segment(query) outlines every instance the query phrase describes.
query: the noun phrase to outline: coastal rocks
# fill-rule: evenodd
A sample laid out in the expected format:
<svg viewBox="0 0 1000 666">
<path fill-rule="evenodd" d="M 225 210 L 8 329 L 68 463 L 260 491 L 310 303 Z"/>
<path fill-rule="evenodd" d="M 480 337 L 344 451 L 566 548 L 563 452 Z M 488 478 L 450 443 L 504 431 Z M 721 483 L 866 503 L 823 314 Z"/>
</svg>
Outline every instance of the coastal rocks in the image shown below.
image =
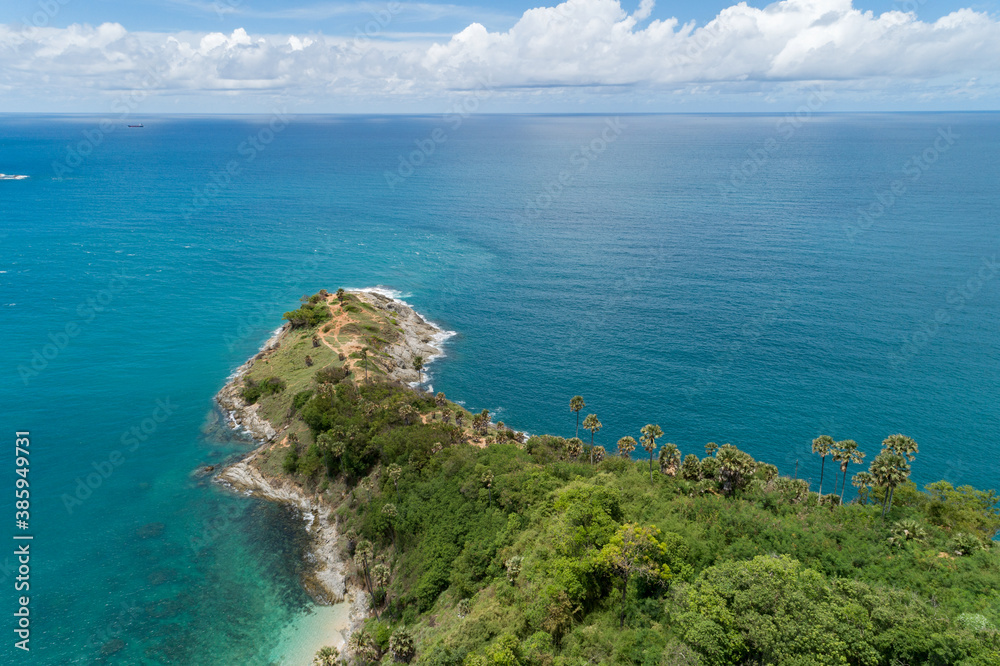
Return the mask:
<svg viewBox="0 0 1000 666">
<path fill-rule="evenodd" d="M 211 465 L 202 466 L 194 470 L 191 474 L 192 477 L 199 479 L 206 477 L 212 474 L 215 470 L 215 466 Z"/>
<path fill-rule="evenodd" d="M 277 432 L 271 423 L 258 414 L 259 404 L 248 405 L 243 399 L 240 380 L 258 360 L 265 357 L 267 352 L 279 348 L 281 339 L 290 328 L 287 324 L 279 329 L 265 344 L 260 352 L 236 370 L 223 388 L 216 396 L 216 401 L 219 405 L 228 415 L 234 429 L 238 428 L 244 430 L 257 440 L 267 442 L 273 441 L 276 436 Z"/>
<path fill-rule="evenodd" d="M 337 546 L 337 528 L 323 518 L 328 512 L 320 502 L 306 495 L 299 486 L 286 479 L 265 477 L 254 464 L 256 452 L 244 460 L 225 469 L 216 477 L 217 481 L 228 484 L 235 490 L 268 500 L 290 504 L 297 508 L 308 521 L 308 530 L 312 543 L 311 552 L 315 560 L 313 569 L 304 579 L 306 589 L 317 602 L 327 604 L 339 603 L 347 597 L 346 581 Z"/>
<path fill-rule="evenodd" d="M 408 384 L 413 384 L 421 381 L 420 373 L 413 369 L 414 357 L 422 356 L 425 363 L 431 359 L 441 355 L 440 342 L 448 335 L 438 327 L 428 322 L 409 306 L 379 293 L 371 292 L 360 292 L 357 297 L 377 309 L 395 318 L 401 330 L 399 339 L 385 349 L 392 361 L 388 365 L 388 379 Z"/>
</svg>

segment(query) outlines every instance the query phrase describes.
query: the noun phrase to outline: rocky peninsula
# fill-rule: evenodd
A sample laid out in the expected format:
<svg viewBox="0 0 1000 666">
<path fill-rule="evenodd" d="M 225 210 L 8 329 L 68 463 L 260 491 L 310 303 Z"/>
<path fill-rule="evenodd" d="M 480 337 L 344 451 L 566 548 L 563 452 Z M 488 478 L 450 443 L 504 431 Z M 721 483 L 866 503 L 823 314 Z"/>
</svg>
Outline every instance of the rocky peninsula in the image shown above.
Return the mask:
<svg viewBox="0 0 1000 666">
<path fill-rule="evenodd" d="M 294 318 L 278 329 L 256 354 L 233 373 L 215 398 L 231 427 L 252 437 L 260 445 L 240 460 L 219 471 L 213 479 L 239 492 L 292 506 L 303 518 L 310 537 L 309 567 L 302 584 L 318 604 L 350 603 L 352 628 L 369 616 L 368 592 L 349 575 L 345 541 L 330 513 L 348 494 L 324 484 L 309 484 L 282 471 L 279 465 L 295 442 L 311 439 L 307 427 L 295 415 L 294 398 L 306 394 L 317 370 L 329 370 L 332 378 L 354 376 L 360 381 L 379 380 L 399 385 L 417 386 L 425 377 L 420 367 L 442 354 L 441 344 L 450 334 L 426 320 L 406 303 L 375 290 L 331 293 L 322 290 L 303 307 L 329 310 L 330 316 L 320 327 L 297 326 Z M 263 397 L 254 388 L 277 378 L 284 385 L 280 391 Z"/>
</svg>

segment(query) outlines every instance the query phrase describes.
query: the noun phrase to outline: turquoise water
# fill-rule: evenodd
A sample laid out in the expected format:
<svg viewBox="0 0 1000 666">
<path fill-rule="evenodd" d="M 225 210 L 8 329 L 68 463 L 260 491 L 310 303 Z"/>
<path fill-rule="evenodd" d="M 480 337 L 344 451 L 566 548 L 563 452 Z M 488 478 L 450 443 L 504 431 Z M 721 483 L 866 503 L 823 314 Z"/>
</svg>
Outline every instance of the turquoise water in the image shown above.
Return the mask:
<svg viewBox="0 0 1000 666">
<path fill-rule="evenodd" d="M 605 424 L 597 439 L 605 446 L 653 421 L 685 452 L 700 453 L 706 441 L 731 442 L 791 473 L 818 481 L 819 463 L 808 451 L 816 434 L 856 439 L 871 458 L 884 436 L 902 430 L 921 444 L 913 478 L 996 487 L 1000 446 L 1000 281 L 993 267 L 998 249 L 1000 114 L 948 115 L 823 115 L 792 122 L 779 116 L 501 117 L 144 118 L 141 131 L 91 118 L 0 116 L 0 172 L 31 178 L 0 182 L 0 368 L 4 372 L 0 413 L 12 445 L 14 430 L 31 430 L 32 652 L 25 664 L 265 664 L 284 629 L 310 605 L 299 585 L 302 535 L 283 508 L 223 493 L 191 472 L 247 450 L 217 423 L 210 399 L 231 371 L 253 353 L 302 294 L 338 287 L 388 287 L 455 335 L 430 371 L 434 388 L 523 430 L 572 434 L 568 397 L 580 392 Z M 0 554 L 6 608 L 15 608 L 10 570 Z M 15 657 L 10 639 L 0 651 L 4 663 Z M 2 490 L 10 533 L 14 506 Z"/>
</svg>

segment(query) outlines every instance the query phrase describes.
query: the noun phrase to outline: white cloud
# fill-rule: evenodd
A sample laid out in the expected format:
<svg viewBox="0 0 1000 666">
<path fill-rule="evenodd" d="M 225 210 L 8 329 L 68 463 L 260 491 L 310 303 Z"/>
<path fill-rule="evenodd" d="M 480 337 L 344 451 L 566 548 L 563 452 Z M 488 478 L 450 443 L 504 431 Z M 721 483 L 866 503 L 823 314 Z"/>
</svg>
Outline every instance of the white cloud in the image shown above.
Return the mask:
<svg viewBox="0 0 1000 666">
<path fill-rule="evenodd" d="M 385 39 L 389 24 L 376 26 L 370 37 L 334 37 L 319 35 L 251 35 L 240 28 L 229 34 L 129 32 L 119 24 L 76 25 L 61 29 L 0 26 L 0 87 L 8 91 L 5 97 L 53 92 L 65 97 L 92 98 L 97 91 L 117 91 L 149 81 L 151 71 L 156 73 L 153 88 L 162 94 L 216 91 L 277 91 L 291 98 L 330 99 L 354 96 L 383 99 L 433 97 L 449 90 L 477 88 L 485 80 L 511 94 L 538 95 L 538 89 L 553 88 L 549 95 L 582 86 L 660 94 L 672 92 L 765 92 L 777 86 L 826 81 L 839 90 L 869 96 L 890 93 L 925 100 L 927 95 L 996 94 L 1000 80 L 1000 24 L 985 14 L 963 9 L 930 23 L 896 10 L 879 15 L 854 9 L 850 0 L 784 0 L 759 9 L 742 2 L 726 9 L 706 25 L 681 24 L 675 19 L 647 21 L 654 1 L 642 0 L 631 16 L 617 0 L 569 0 L 559 5 L 529 10 L 506 32 L 491 32 L 477 22 L 438 44 L 394 34 L 395 40 Z"/>
</svg>

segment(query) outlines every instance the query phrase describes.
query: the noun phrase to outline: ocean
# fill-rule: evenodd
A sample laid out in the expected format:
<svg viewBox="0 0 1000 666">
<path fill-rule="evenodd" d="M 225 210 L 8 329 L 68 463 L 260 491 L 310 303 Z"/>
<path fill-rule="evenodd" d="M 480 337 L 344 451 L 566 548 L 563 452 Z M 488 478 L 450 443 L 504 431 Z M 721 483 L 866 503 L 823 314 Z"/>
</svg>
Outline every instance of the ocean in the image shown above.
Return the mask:
<svg viewBox="0 0 1000 666">
<path fill-rule="evenodd" d="M 528 433 L 574 434 L 569 398 L 579 393 L 604 424 L 595 441 L 608 447 L 652 421 L 685 453 L 701 453 L 706 442 L 730 442 L 789 473 L 818 482 L 821 464 L 809 444 L 819 434 L 855 439 L 871 461 L 884 437 L 900 431 L 920 443 L 912 479 L 996 488 L 1000 450 L 1000 282 L 998 278 L 1000 114 L 798 114 L 787 115 L 169 117 L 0 116 L 0 173 L 28 179 L 0 179 L 0 354 L 2 422 L 8 430 L 3 514 L 9 521 L 0 567 L 7 618 L 16 609 L 14 534 L 31 534 L 31 653 L 18 664 L 290 664 L 290 642 L 316 640 L 316 611 L 300 586 L 304 534 L 284 508 L 225 492 L 195 470 L 222 463 L 252 446 L 220 424 L 211 399 L 232 371 L 256 351 L 303 295 L 337 287 L 390 289 L 453 335 L 428 372 L 434 390 Z M 22 532 L 14 525 L 15 431 L 30 431 L 30 527 Z M 6 626 L 0 661 L 21 657 Z M 835 476 L 829 463 L 823 485 L 832 491 Z"/>
</svg>

